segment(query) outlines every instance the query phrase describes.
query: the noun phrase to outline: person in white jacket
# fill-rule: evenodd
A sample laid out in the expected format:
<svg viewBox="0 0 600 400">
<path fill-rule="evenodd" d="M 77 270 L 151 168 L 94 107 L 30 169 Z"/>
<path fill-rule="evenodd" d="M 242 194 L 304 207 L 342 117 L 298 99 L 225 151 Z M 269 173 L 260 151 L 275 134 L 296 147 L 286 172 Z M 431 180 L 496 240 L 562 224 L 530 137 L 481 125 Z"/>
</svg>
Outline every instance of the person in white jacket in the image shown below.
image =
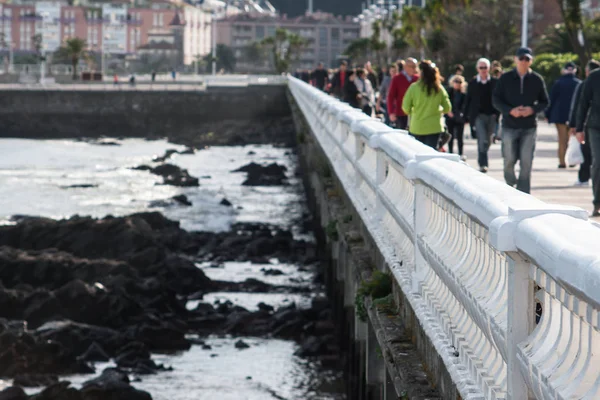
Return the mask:
<svg viewBox="0 0 600 400">
<path fill-rule="evenodd" d="M 357 79 L 354 81 L 362 97 L 361 100 L 361 108 L 367 115 L 372 116 L 373 111 L 373 107 L 375 99 L 375 95 L 373 87 L 369 79 L 367 78 L 365 69 L 359 68 L 357 71 Z"/>
</svg>

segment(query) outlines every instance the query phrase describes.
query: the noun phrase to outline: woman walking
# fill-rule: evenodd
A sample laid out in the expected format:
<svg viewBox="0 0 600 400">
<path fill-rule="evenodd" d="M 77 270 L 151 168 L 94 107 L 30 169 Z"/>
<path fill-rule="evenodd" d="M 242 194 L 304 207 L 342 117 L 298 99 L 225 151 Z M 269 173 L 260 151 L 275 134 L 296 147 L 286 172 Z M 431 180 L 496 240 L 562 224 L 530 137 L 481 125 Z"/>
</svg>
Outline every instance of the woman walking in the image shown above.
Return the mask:
<svg viewBox="0 0 600 400">
<path fill-rule="evenodd" d="M 450 83 L 451 85 L 448 94 L 451 105 L 453 117 L 446 115 L 446 125 L 451 136 L 448 146 L 449 153 L 453 153 L 454 144 L 454 140 L 457 140 L 458 149 L 458 153 L 464 161 L 463 150 L 463 142 L 465 119 L 462 111 L 466 96 L 466 83 L 464 77 L 459 75 L 455 75 Z"/>
<path fill-rule="evenodd" d="M 444 129 L 442 122 L 442 114 L 447 114 L 452 118 L 454 117 L 448 95 L 446 91 L 442 86 L 439 71 L 431 61 L 422 61 L 419 65 L 421 73 L 419 81 L 411 85 L 405 95 L 402 104 L 402 109 L 410 118 L 409 133 L 421 142 L 437 150 L 438 148 L 438 140 Z"/>
<path fill-rule="evenodd" d="M 360 105 L 361 95 L 355 83 L 356 79 L 355 71 L 354 70 L 347 71 L 348 76 L 348 80 L 344 87 L 344 101 L 354 108 L 361 108 Z"/>
</svg>

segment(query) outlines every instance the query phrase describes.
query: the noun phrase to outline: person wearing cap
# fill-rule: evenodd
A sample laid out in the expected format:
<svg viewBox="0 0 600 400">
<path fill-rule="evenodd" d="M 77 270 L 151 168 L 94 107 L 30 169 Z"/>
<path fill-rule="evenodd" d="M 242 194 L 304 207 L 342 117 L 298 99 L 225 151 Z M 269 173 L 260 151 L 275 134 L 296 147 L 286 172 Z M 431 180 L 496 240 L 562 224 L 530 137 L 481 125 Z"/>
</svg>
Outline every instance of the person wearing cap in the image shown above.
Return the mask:
<svg viewBox="0 0 600 400">
<path fill-rule="evenodd" d="M 576 127 L 576 136 L 581 144 L 586 138 L 589 140 L 592 156 L 591 176 L 594 196 L 593 203 L 594 208 L 592 214 L 593 218 L 600 216 L 600 69 L 597 69 L 590 73 L 584 82 L 581 91 L 581 97 L 577 106 Z M 588 132 L 585 136 L 584 126 Z"/>
<path fill-rule="evenodd" d="M 493 105 L 502 115 L 502 150 L 504 161 L 504 177 L 507 184 L 525 193 L 530 193 L 531 185 L 531 176 L 537 133 L 537 122 L 536 115 L 549 107 L 549 100 L 545 83 L 541 76 L 530 69 L 533 58 L 533 54 L 530 48 L 519 48 L 515 57 L 516 68 L 502 75 L 498 81 L 492 97 Z M 518 159 L 520 166 L 520 171 L 518 179 L 515 173 L 515 165 Z"/>
<path fill-rule="evenodd" d="M 568 130 L 569 112 L 575 90 L 581 81 L 576 76 L 577 68 L 573 62 L 568 62 L 562 71 L 562 76 L 553 84 L 550 94 L 550 105 L 545 113 L 549 123 L 556 125 L 558 136 L 558 157 L 559 161 L 558 168 L 566 168 L 565 158 L 569 137 Z"/>
</svg>

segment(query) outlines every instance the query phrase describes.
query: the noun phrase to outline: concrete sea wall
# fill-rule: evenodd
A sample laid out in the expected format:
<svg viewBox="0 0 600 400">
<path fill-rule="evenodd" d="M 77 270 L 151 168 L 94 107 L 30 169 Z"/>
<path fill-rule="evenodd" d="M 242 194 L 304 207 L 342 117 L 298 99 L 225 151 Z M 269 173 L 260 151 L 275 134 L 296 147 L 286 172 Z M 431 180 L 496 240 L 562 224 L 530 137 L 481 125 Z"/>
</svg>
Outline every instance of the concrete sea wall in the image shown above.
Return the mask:
<svg viewBox="0 0 600 400">
<path fill-rule="evenodd" d="M 286 87 L 282 85 L 259 85 L 244 87 L 211 87 L 205 91 L 129 91 L 41 90 L 6 90 L 0 98 L 0 137 L 51 138 L 95 137 L 107 136 L 118 137 L 144 137 L 148 138 L 165 137 L 186 144 L 197 146 L 208 144 L 233 144 L 283 142 L 289 143 L 293 136 L 293 126 L 285 93 Z M 218 130 L 219 136 L 213 134 Z"/>
</svg>

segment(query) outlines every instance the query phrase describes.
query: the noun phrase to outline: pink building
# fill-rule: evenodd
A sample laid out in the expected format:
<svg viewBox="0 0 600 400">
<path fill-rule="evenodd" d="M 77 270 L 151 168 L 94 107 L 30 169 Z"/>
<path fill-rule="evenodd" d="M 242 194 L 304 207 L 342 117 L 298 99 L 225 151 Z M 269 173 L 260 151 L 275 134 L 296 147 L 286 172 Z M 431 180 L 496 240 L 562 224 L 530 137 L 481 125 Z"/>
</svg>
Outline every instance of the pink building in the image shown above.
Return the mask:
<svg viewBox="0 0 600 400">
<path fill-rule="evenodd" d="M 182 54 L 184 64 L 191 64 L 195 56 L 204 56 L 210 52 L 211 34 L 211 14 L 203 9 L 182 3 L 177 5 L 167 0 L 149 0 L 146 8 L 129 8 L 129 2 L 117 1 L 88 6 L 71 6 L 65 1 L 49 1 L 39 1 L 34 4 L 0 4 L 1 27 L 0 31 L 4 44 L 0 44 L 4 49 L 11 45 L 15 52 L 30 52 L 35 50 L 32 37 L 37 34 L 41 34 L 44 51 L 55 52 L 67 38 L 76 37 L 86 40 L 89 50 L 114 54 L 126 54 L 135 55 L 140 47 L 147 45 L 152 35 L 169 33 L 173 30 L 172 22 L 178 14 L 178 27 L 182 32 Z"/>
</svg>

